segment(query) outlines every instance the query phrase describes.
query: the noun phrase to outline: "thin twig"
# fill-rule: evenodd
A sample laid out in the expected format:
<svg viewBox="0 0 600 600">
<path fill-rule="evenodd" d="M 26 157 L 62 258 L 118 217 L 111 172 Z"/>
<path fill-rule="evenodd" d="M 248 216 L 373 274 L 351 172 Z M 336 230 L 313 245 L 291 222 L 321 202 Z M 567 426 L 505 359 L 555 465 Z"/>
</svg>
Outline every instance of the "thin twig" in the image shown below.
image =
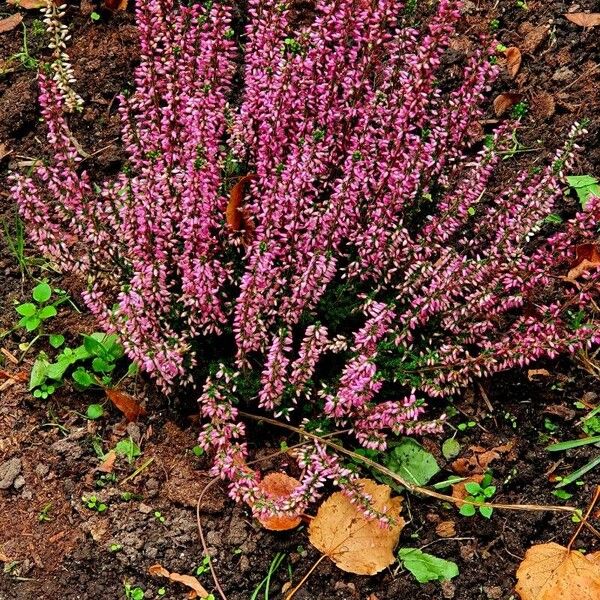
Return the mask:
<svg viewBox="0 0 600 600">
<path fill-rule="evenodd" d="M 557 512 L 576 513 L 578 509 L 571 506 L 518 504 L 481 503 L 453 497 L 425 487 L 415 485 L 401 477 L 393 471 L 366 457 L 360 455 L 337 444 L 312 433 L 285 423 L 266 417 L 251 414 L 240 410 L 238 415 L 258 421 L 263 421 L 272 425 L 289 430 L 318 442 L 322 443 L 340 453 L 362 462 L 376 470 L 386 475 L 404 487 L 412 493 L 421 494 L 458 505 L 468 504 L 479 507 L 484 506 L 497 509 L 536 512 Z"/>
<path fill-rule="evenodd" d="M 304 584 L 308 578 L 313 572 L 316 568 L 327 556 L 326 554 L 322 554 L 316 562 L 312 566 L 299 583 L 290 591 L 288 595 L 285 596 L 285 600 L 291 600 L 296 593 Z"/>
<path fill-rule="evenodd" d="M 148 460 L 131 474 L 122 480 L 118 485 L 122 485 L 129 481 L 133 479 L 149 466 L 149 465 L 153 463 L 155 459 L 155 457 L 153 457 Z"/>
<path fill-rule="evenodd" d="M 572 546 L 579 534 L 581 530 L 586 523 L 600 496 L 600 486 L 597 486 L 594 496 L 587 510 L 585 515 L 580 522 L 578 526 L 566 549 L 570 551 Z"/>
</svg>

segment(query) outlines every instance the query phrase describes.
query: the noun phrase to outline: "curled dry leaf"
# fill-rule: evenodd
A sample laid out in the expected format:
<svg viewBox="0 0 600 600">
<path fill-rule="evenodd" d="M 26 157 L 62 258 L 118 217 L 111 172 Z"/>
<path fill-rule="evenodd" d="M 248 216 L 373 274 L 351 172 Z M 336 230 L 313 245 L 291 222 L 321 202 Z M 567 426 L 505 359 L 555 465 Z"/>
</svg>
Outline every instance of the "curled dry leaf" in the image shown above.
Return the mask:
<svg viewBox="0 0 600 600">
<path fill-rule="evenodd" d="M 541 368 L 543 369 L 529 369 L 527 373 L 528 380 L 531 381 L 535 380 L 538 377 L 549 377 L 551 376 L 550 372 L 546 369 Z"/>
<path fill-rule="evenodd" d="M 280 499 L 288 497 L 301 484 L 298 480 L 284 473 L 278 472 L 268 474 L 261 482 L 259 486 L 262 491 L 268 496 L 275 499 Z M 282 531 L 292 529 L 296 527 L 300 524 L 301 520 L 300 516 L 274 516 L 259 518 L 258 520 L 266 529 L 274 531 Z"/>
<path fill-rule="evenodd" d="M 190 593 L 187 597 L 191 599 L 196 598 L 206 598 L 210 595 L 205 588 L 200 583 L 197 578 L 189 575 L 184 575 L 174 572 L 170 572 L 165 568 L 159 564 L 156 564 L 149 567 L 148 572 L 152 575 L 164 577 L 171 581 L 181 583 L 191 589 Z"/>
<path fill-rule="evenodd" d="M 555 543 L 546 543 L 532 546 L 527 552 L 517 571 L 517 581 L 516 590 L 522 600 L 598 600 L 600 596 L 600 569 L 598 552 L 585 556 L 579 552 L 570 550 Z"/>
<path fill-rule="evenodd" d="M 532 96 L 531 103 L 531 113 L 535 119 L 544 119 L 553 115 L 556 109 L 556 104 L 553 96 L 547 92 L 541 92 Z"/>
<path fill-rule="evenodd" d="M 566 19 L 572 22 L 577 25 L 584 27 L 594 27 L 600 25 L 600 13 L 567 13 L 564 15 Z"/>
<path fill-rule="evenodd" d="M 104 473 L 111 473 L 114 467 L 116 459 L 116 454 L 115 450 L 110 450 L 105 456 L 103 461 L 97 470 Z"/>
<path fill-rule="evenodd" d="M 139 417 L 145 415 L 146 413 L 145 409 L 141 406 L 137 400 L 130 395 L 122 391 L 113 388 L 105 390 L 106 395 L 109 399 L 124 415 L 128 422 L 138 421 Z"/>
<path fill-rule="evenodd" d="M 506 65 L 509 75 L 513 78 L 516 76 L 520 68 L 522 59 L 521 52 L 518 47 L 510 47 L 505 50 L 505 54 L 507 63 Z"/>
<path fill-rule="evenodd" d="M 494 111 L 497 117 L 500 117 L 516 104 L 523 98 L 523 94 L 513 93 L 504 93 L 499 95 L 494 99 L 493 104 Z"/>
<path fill-rule="evenodd" d="M 235 232 L 242 231 L 246 231 L 245 243 L 250 242 L 253 234 L 253 225 L 251 221 L 244 210 L 243 203 L 244 194 L 250 182 L 256 178 L 256 174 L 247 174 L 241 178 L 232 188 L 230 192 L 230 198 L 226 210 L 226 221 L 230 229 Z"/>
<path fill-rule="evenodd" d="M 371 575 L 378 573 L 395 561 L 394 550 L 405 522 L 400 516 L 402 500 L 400 496 L 390 498 L 391 490 L 388 485 L 380 485 L 369 479 L 360 479 L 356 481 L 372 499 L 372 506 L 379 511 L 386 511 L 394 523 L 389 528 L 382 528 L 378 520 L 370 520 L 341 492 L 334 493 L 321 505 L 309 528 L 309 539 L 311 544 L 331 559 L 340 569 L 354 574 Z"/>
<path fill-rule="evenodd" d="M 2 33 L 10 31 L 17 27 L 23 20 L 22 14 L 17 13 L 5 18 L 0 20 L 0 33 Z"/>
<path fill-rule="evenodd" d="M 454 461 L 451 466 L 452 470 L 457 474 L 463 476 L 470 476 L 476 474 L 482 474 L 487 470 L 490 463 L 504 454 L 508 454 L 514 449 L 515 443 L 515 439 L 505 444 L 488 449 L 480 446 L 471 446 L 467 449 L 473 453 L 469 458 L 462 457 Z"/>
<path fill-rule="evenodd" d="M 124 11 L 127 9 L 128 1 L 126 0 L 104 0 L 105 7 L 110 10 L 117 11 Z"/>
<path fill-rule="evenodd" d="M 583 244 L 576 247 L 576 257 L 575 266 L 568 271 L 567 279 L 573 281 L 581 277 L 586 271 L 600 267 L 600 247 L 594 244 Z"/>
</svg>

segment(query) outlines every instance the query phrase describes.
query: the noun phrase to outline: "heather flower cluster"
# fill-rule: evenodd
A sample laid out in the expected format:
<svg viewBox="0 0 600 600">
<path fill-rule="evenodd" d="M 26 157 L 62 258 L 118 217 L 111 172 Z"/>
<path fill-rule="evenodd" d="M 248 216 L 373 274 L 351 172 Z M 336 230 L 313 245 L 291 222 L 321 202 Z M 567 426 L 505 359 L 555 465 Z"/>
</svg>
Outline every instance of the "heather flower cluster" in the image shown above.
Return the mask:
<svg viewBox="0 0 600 600">
<path fill-rule="evenodd" d="M 130 160 L 114 181 L 94 182 L 81 166 L 69 132 L 60 82 L 40 76 L 42 114 L 48 126 L 52 160 L 29 176 L 15 176 L 13 190 L 34 242 L 58 267 L 89 282 L 84 301 L 105 329 L 119 335 L 129 355 L 168 392 L 185 383 L 204 385 L 199 404 L 204 421 L 200 444 L 215 456 L 214 473 L 230 480 L 232 497 L 250 503 L 257 514 L 300 514 L 328 481 L 341 485 L 359 506 L 369 507 L 341 460 L 316 440 L 295 451 L 302 481 L 290 498 L 275 501 L 260 490 L 260 474 L 248 465 L 245 430 L 237 405 L 253 406 L 300 424 L 312 413 L 334 428 L 349 429 L 364 447 L 385 450 L 388 432 L 414 434 L 436 432 L 442 423 L 423 419 L 425 398 L 454 394 L 475 378 L 600 343 L 600 326 L 592 308 L 600 299 L 600 271 L 590 269 L 574 282 L 566 278 L 580 244 L 598 242 L 600 198 L 590 198 L 584 209 L 561 224 L 549 219 L 562 195 L 561 177 L 569 168 L 582 129 L 579 125 L 546 167 L 516 173 L 511 183 L 500 190 L 494 176 L 517 123 L 503 123 L 481 149 L 472 142 L 469 131 L 482 117 L 484 96 L 497 74 L 486 43 L 466 61 L 460 82 L 449 90 L 441 64 L 460 16 L 457 0 L 441 0 L 420 28 L 405 21 L 399 0 L 315 0 L 308 17 L 299 22 L 294 1 L 248 0 L 243 33 L 236 3 L 223 0 L 181 5 L 173 0 L 140 0 L 136 6 L 141 55 L 133 95 L 120 98 L 124 145 Z M 227 221 L 230 190 L 246 175 L 241 230 Z"/>
</svg>

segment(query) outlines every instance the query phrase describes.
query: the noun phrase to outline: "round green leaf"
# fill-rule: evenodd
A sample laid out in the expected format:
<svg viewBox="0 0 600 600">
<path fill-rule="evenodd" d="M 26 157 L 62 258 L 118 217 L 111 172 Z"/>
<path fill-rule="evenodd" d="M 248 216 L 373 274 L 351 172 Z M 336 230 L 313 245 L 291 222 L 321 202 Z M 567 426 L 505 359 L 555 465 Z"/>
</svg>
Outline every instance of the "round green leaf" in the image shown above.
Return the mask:
<svg viewBox="0 0 600 600">
<path fill-rule="evenodd" d="M 469 482 L 464 484 L 464 486 L 468 493 L 472 495 L 476 495 L 481 492 L 481 487 L 479 483 L 475 482 Z"/>
<path fill-rule="evenodd" d="M 94 380 L 88 371 L 82 368 L 80 368 L 73 372 L 72 376 L 73 380 L 83 388 L 87 388 L 93 384 Z"/>
<path fill-rule="evenodd" d="M 444 457 L 448 460 L 456 457 L 460 453 L 461 447 L 460 443 L 454 438 L 450 438 L 445 440 L 442 446 L 442 453 Z"/>
<path fill-rule="evenodd" d="M 460 509 L 459 511 L 461 515 L 466 516 L 472 516 L 476 514 L 476 508 L 471 504 L 463 504 Z"/>
<path fill-rule="evenodd" d="M 480 508 L 479 506 L 479 511 L 482 516 L 488 519 L 492 517 L 491 516 L 493 512 L 493 508 L 488 506 L 481 506 Z"/>
<path fill-rule="evenodd" d="M 86 414 L 89 420 L 96 420 L 104 415 L 104 410 L 102 404 L 92 404 L 88 406 Z"/>
<path fill-rule="evenodd" d="M 54 348 L 58 348 L 62 346 L 64 343 L 65 339 L 63 335 L 57 334 L 51 334 L 49 337 L 49 341 L 50 345 Z"/>
<path fill-rule="evenodd" d="M 25 319 L 24 325 L 27 331 L 31 332 L 38 328 L 41 323 L 41 319 L 35 316 L 34 317 L 30 317 Z"/>
<path fill-rule="evenodd" d="M 41 303 L 47 302 L 50 298 L 52 293 L 51 287 L 46 282 L 42 282 L 33 289 L 32 294 L 33 297 L 36 302 Z"/>
<path fill-rule="evenodd" d="M 49 306 L 43 307 L 38 313 L 39 318 L 43 320 L 56 316 L 57 312 L 56 308 L 54 306 L 50 305 Z"/>
<path fill-rule="evenodd" d="M 30 317 L 35 314 L 37 310 L 36 306 L 32 303 L 25 303 L 15 307 L 16 312 L 21 315 L 25 317 Z"/>
</svg>

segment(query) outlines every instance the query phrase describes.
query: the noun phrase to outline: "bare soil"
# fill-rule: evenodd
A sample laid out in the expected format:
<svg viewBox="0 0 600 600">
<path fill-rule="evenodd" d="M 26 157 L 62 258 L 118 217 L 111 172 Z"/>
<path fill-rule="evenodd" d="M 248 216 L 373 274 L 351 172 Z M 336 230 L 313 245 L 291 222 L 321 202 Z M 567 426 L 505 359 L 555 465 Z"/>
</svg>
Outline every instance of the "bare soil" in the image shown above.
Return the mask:
<svg viewBox="0 0 600 600">
<path fill-rule="evenodd" d="M 100 392 L 77 393 L 66 388 L 44 401 L 33 398 L 25 383 L 35 350 L 15 365 L 6 354 L 0 355 L 0 370 L 15 377 L 0 376 L 0 566 L 0 600 L 124 599 L 124 582 L 145 589 L 145 598 L 158 598 L 158 588 L 166 587 L 165 598 L 184 598 L 185 589 L 148 575 L 148 568 L 158 562 L 170 570 L 191 575 L 202 560 L 195 505 L 208 479 L 206 459 L 193 454 L 199 424 L 193 398 L 165 399 L 143 378 L 130 391 L 145 403 L 149 414 L 138 423 L 127 425 L 108 403 L 106 417 L 92 423 L 82 416 L 90 402 L 103 402 Z M 506 46 L 520 46 L 524 61 L 515 79 L 504 73 L 490 94 L 490 100 L 502 92 L 521 93 L 530 106 L 518 138 L 531 151 L 516 155 L 501 168 L 500 180 L 519 166 L 536 164 L 548 158 L 577 118 L 591 120 L 575 173 L 600 175 L 599 31 L 577 27 L 562 16 L 564 12 L 599 9 L 593 0 L 572 4 L 558 0 L 532 1 L 522 8 L 516 2 L 466 1 L 461 31 L 448 58 L 448 67 L 498 20 L 497 38 Z M 300 600 L 366 599 L 377 600 L 415 599 L 507 600 L 513 596 L 516 568 L 530 544 L 550 541 L 567 542 L 574 528 L 568 515 L 557 513 L 496 511 L 491 520 L 461 517 L 453 507 L 428 499 L 408 496 L 401 545 L 421 548 L 457 563 L 461 574 L 451 582 L 420 585 L 408 572 L 393 567 L 374 577 L 353 576 L 338 570 L 329 560 L 323 561 L 296 597 Z M 533 365 L 550 373 L 530 381 L 526 371 L 506 373 L 476 384 L 455 401 L 454 425 L 472 420 L 478 424 L 457 435 L 467 458 L 473 446 L 488 450 L 509 444 L 513 447 L 490 465 L 498 488 L 496 500 L 503 503 L 557 504 L 552 477 L 569 473 L 589 460 L 598 449 L 590 446 L 552 456 L 544 448 L 551 441 L 580 436 L 574 402 L 583 398 L 594 404 L 598 383 L 574 361 L 564 359 Z M 89 18 L 94 7 L 83 0 L 82 5 L 69 4 L 67 15 L 73 35 L 70 51 L 86 109 L 72 121 L 72 133 L 90 156 L 84 166 L 98 179 L 115 173 L 123 163 L 115 96 L 131 83 L 137 56 L 136 31 L 132 12 L 112 13 L 96 7 L 102 18 L 96 23 Z M 269 598 L 281 598 L 285 582 L 297 583 L 319 556 L 308 542 L 305 526 L 291 532 L 271 533 L 260 528 L 244 507 L 234 506 L 217 485 L 200 502 L 201 522 L 220 583 L 230 600 L 248 600 L 278 553 L 287 555 L 271 579 Z M 46 154 L 36 97 L 36 72 L 12 57 L 23 50 L 23 27 L 0 35 L 0 215 L 14 236 L 15 208 L 9 193 L 8 172 Z M 15 325 L 14 304 L 26 298 L 34 283 L 23 275 L 4 235 L 0 235 L 0 331 Z M 119 458 L 114 468 L 115 482 L 102 482 L 94 439 L 106 450 L 128 435 L 141 446 L 142 454 L 132 465 Z M 52 327 L 74 344 L 81 333 L 95 330 L 91 319 L 64 304 Z M 77 304 L 79 286 L 36 259 L 30 263 L 31 273 L 69 291 Z M 249 438 L 258 457 L 286 440 L 281 432 L 253 426 Z M 41 61 L 46 55 L 44 34 L 34 34 L 37 11 L 23 11 L 30 56 Z M 591 471 L 573 491 L 569 504 L 585 507 L 600 479 L 600 471 Z M 0 348 L 16 356 L 25 337 L 17 331 L 0 341 Z M 448 475 L 453 471 L 440 452 L 441 438 L 423 440 Z M 106 503 L 109 509 L 100 514 L 83 506 L 81 496 L 93 494 Z M 454 521 L 456 534 L 449 538 L 439 537 L 435 527 L 442 521 Z M 590 550 L 599 543 L 584 532 L 577 544 Z M 209 572 L 198 577 L 210 591 L 214 588 Z M 17 11 L 14 6 L 1 5 L 0 19 Z M 122 481 L 152 459 L 137 476 Z M 488 122 L 497 119 L 490 103 Z M 38 517 L 47 505 L 48 521 Z M 134 495 L 124 500 L 123 491 Z"/>
</svg>

